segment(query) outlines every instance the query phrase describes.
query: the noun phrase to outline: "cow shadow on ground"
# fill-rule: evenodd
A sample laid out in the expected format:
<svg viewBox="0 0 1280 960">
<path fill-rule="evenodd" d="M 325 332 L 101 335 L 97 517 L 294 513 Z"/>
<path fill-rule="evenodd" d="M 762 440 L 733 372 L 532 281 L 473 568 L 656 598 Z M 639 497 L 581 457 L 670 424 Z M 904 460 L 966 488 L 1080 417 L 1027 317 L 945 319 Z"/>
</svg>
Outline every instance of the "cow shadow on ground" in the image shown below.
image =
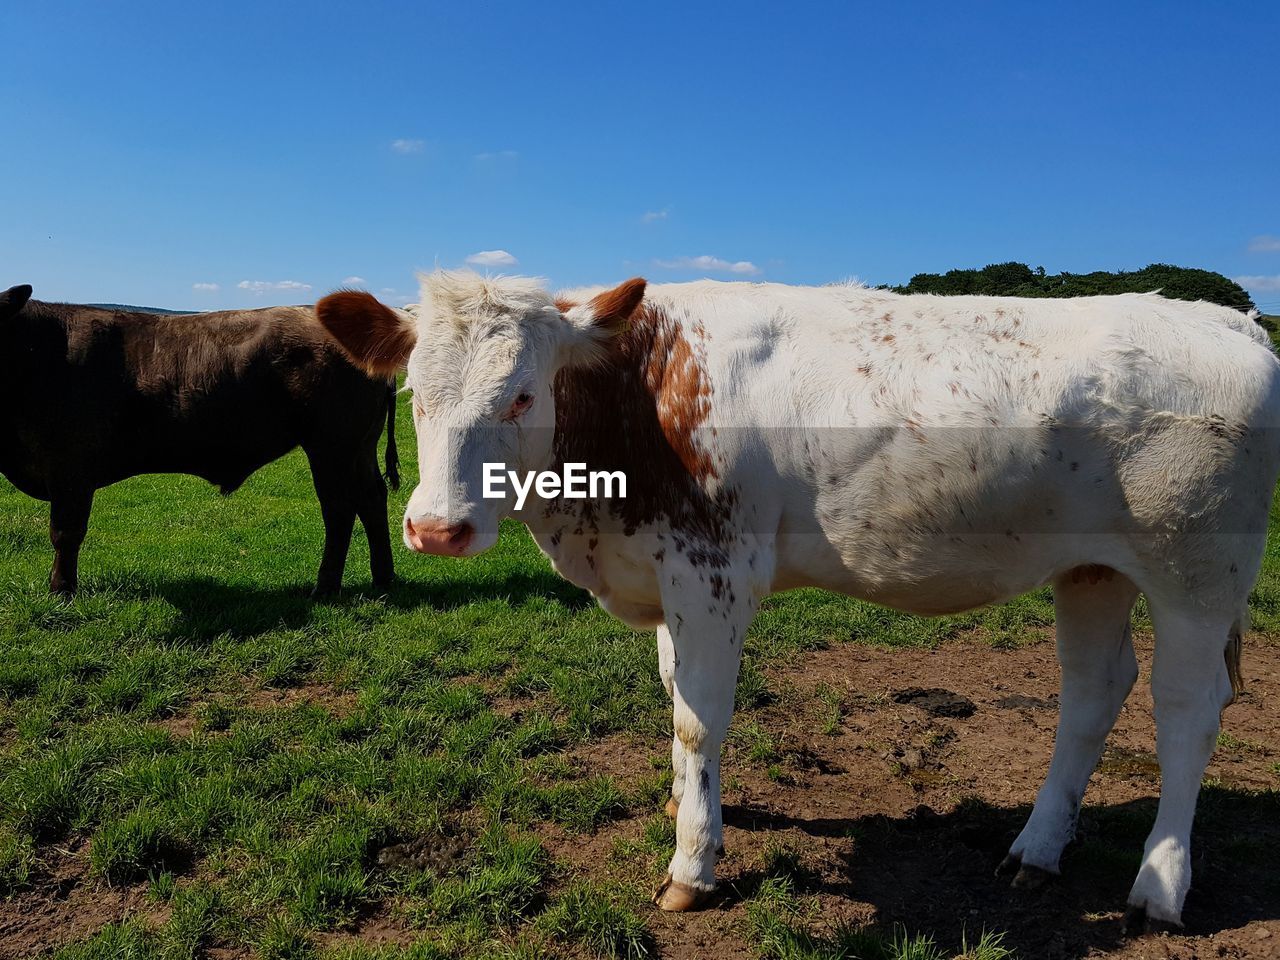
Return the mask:
<svg viewBox="0 0 1280 960">
<path fill-rule="evenodd" d="M 1078 838 L 1063 855 L 1062 875 L 1036 890 L 1016 889 L 995 871 L 1030 812 L 1028 806 L 1000 807 L 969 799 L 946 815 L 921 807 L 901 818 L 881 815 L 842 819 L 805 819 L 746 806 L 725 805 L 725 824 L 749 831 L 796 831 L 816 837 L 853 838 L 837 863 L 801 867 L 792 879 L 802 893 L 823 894 L 875 906 L 878 927 L 932 935 L 941 948 L 959 953 L 965 940 L 971 947 L 984 930 L 1004 933 L 1004 945 L 1021 957 L 1072 960 L 1123 946 L 1127 937 L 1122 913 L 1157 806 L 1153 798 L 1112 805 L 1088 806 L 1082 811 Z M 1184 909 L 1185 934 L 1190 937 L 1216 936 L 1220 945 L 1249 922 L 1280 918 L 1280 791 L 1245 792 L 1211 785 L 1202 792 L 1193 844 L 1193 885 Z M 727 886 L 730 898 L 750 897 L 766 876 L 757 871 L 742 874 Z M 1253 931 L 1235 935 L 1252 941 Z"/>
<path fill-rule="evenodd" d="M 487 601 L 500 601 L 517 607 L 538 600 L 554 603 L 574 612 L 591 606 L 595 601 L 587 594 L 548 571 L 511 571 L 491 576 L 421 581 L 399 580 L 387 589 L 358 582 L 329 597 L 312 598 L 310 584 L 267 586 L 230 582 L 204 576 L 182 577 L 109 585 L 115 595 L 133 599 L 161 598 L 177 611 L 177 617 L 168 632 L 171 640 L 199 644 L 220 637 L 245 638 L 276 630 L 302 629 L 322 619 L 326 610 L 377 602 L 401 612 L 422 609 L 443 612 Z"/>
</svg>

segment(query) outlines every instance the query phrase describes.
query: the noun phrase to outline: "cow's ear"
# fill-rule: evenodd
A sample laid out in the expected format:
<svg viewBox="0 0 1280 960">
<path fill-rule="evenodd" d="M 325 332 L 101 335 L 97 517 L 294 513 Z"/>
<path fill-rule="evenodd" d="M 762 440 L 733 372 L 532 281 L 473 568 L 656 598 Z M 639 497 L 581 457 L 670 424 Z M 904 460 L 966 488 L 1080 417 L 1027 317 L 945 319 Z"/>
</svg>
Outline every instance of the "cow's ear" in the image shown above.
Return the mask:
<svg viewBox="0 0 1280 960">
<path fill-rule="evenodd" d="M 11 316 L 21 310 L 32 296 L 33 288 L 29 285 L 24 284 L 15 286 L 0 294 L 0 318 Z"/>
<path fill-rule="evenodd" d="M 642 278 L 634 278 L 596 296 L 585 303 L 576 305 L 564 305 L 563 315 L 577 334 L 570 345 L 568 363 L 585 362 L 598 357 L 605 343 L 612 337 L 624 331 L 641 305 L 648 282 Z"/>
<path fill-rule="evenodd" d="M 357 365 L 376 375 L 389 376 L 404 369 L 417 339 L 416 326 L 408 313 L 395 311 L 381 303 L 368 293 L 355 291 L 339 291 L 323 298 L 315 304 L 317 319 Z"/>
</svg>

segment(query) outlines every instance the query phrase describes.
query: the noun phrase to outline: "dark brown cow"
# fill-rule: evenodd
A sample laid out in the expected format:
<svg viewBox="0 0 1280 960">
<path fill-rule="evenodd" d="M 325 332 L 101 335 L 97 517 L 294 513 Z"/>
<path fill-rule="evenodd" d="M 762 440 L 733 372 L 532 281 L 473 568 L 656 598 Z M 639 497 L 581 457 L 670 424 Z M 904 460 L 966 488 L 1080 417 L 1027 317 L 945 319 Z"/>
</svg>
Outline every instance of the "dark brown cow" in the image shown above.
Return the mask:
<svg viewBox="0 0 1280 960">
<path fill-rule="evenodd" d="M 377 463 L 377 442 L 387 424 L 386 479 L 398 487 L 398 461 L 394 439 L 395 380 L 370 378 L 350 363 L 317 323 L 310 307 L 287 307 L 186 315 L 158 315 L 29 300 L 33 288 L 23 284 L 0 294 L 0 472 L 25 494 L 51 502 L 51 537 L 55 552 L 50 587 L 66 595 L 76 591 L 78 552 L 85 536 L 95 490 L 144 472 L 198 475 L 229 494 L 261 467 L 301 445 L 309 460 L 325 526 L 325 544 L 316 587 L 318 595 L 338 590 L 357 514 L 369 540 L 373 583 L 383 587 L 393 579 L 393 565 L 387 521 L 387 491 Z"/>
</svg>

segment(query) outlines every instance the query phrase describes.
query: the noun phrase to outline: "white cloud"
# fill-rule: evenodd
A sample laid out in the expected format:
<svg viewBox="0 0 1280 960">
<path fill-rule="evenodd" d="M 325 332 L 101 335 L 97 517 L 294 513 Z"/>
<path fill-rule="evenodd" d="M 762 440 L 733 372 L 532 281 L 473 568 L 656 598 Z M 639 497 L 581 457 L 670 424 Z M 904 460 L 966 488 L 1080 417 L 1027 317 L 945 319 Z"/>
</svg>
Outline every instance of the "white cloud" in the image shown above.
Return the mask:
<svg viewBox="0 0 1280 960">
<path fill-rule="evenodd" d="M 363 286 L 367 285 L 367 281 L 361 277 L 353 275 L 343 279 L 342 284 L 344 286 Z"/>
<path fill-rule="evenodd" d="M 199 292 L 217 292 L 220 288 L 217 283 L 203 282 L 197 282 L 192 285 L 192 290 Z"/>
<path fill-rule="evenodd" d="M 664 208 L 659 211 L 648 211 L 643 214 L 641 218 L 641 222 L 647 224 L 665 220 L 669 217 L 669 208 Z"/>
<path fill-rule="evenodd" d="M 518 151 L 512 150 L 503 150 L 499 151 L 493 151 L 483 152 L 476 154 L 474 159 L 479 162 L 512 161 L 519 157 Z"/>
<path fill-rule="evenodd" d="M 1280 252 L 1280 236 L 1268 235 L 1259 235 L 1252 238 L 1248 246 L 1249 252 Z"/>
<path fill-rule="evenodd" d="M 498 249 L 496 250 L 480 251 L 466 257 L 465 262 L 472 265 L 489 267 L 494 266 L 512 266 L 518 263 L 518 259 L 505 250 Z"/>
<path fill-rule="evenodd" d="M 693 257 L 683 257 L 670 260 L 656 260 L 655 265 L 665 269 L 722 273 L 729 273 L 746 276 L 758 275 L 762 271 L 754 263 L 747 261 L 731 262 L 722 258 L 706 255 Z"/>
<path fill-rule="evenodd" d="M 1248 275 L 1231 278 L 1240 286 L 1251 292 L 1267 292 L 1280 291 L 1280 275 Z"/>
<path fill-rule="evenodd" d="M 261 295 L 269 291 L 311 291 L 312 285 L 292 280 L 275 281 L 243 280 L 236 285 L 239 289 L 248 291 L 256 295 Z"/>
<path fill-rule="evenodd" d="M 425 148 L 425 141 L 421 139 L 408 139 L 402 138 L 391 141 L 391 149 L 395 152 L 401 154 L 415 154 L 423 152 Z"/>
</svg>

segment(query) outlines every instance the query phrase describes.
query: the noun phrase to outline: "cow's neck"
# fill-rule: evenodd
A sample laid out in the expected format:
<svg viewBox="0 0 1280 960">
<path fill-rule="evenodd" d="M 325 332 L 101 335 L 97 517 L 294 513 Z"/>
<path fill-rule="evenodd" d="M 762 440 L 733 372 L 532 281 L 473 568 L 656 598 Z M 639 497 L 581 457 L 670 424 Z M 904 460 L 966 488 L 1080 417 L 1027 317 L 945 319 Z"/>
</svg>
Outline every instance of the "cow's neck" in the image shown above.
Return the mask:
<svg viewBox="0 0 1280 960">
<path fill-rule="evenodd" d="M 710 415 L 713 389 L 704 364 L 705 334 L 699 324 L 690 331 L 658 307 L 646 303 L 626 331 L 611 342 L 605 362 L 561 371 L 555 381 L 556 424 L 554 468 L 559 471 L 565 463 L 585 463 L 588 471 L 622 471 L 627 479 L 627 498 L 606 500 L 558 500 L 546 502 L 530 525 L 540 544 L 557 530 L 629 536 L 661 524 L 717 537 L 727 508 L 713 458 L 699 433 Z"/>
</svg>

